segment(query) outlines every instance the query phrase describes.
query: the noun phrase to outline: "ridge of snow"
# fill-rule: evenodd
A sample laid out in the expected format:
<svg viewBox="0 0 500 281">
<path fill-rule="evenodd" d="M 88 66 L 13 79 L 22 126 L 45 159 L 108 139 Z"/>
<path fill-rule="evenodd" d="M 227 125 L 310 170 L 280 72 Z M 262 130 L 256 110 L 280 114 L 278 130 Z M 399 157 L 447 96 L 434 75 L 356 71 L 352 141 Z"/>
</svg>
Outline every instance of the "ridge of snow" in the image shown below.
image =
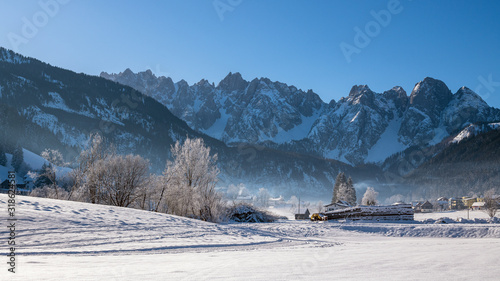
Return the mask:
<svg viewBox="0 0 500 281">
<path fill-rule="evenodd" d="M 472 124 L 468 126 L 455 136 L 450 142 L 451 143 L 458 143 L 462 141 L 463 140 L 476 135 L 483 132 L 491 130 L 500 130 L 500 122 L 496 123 L 491 123 L 484 125 L 490 128 L 484 128 L 484 126 L 480 126 L 475 124 Z"/>
</svg>

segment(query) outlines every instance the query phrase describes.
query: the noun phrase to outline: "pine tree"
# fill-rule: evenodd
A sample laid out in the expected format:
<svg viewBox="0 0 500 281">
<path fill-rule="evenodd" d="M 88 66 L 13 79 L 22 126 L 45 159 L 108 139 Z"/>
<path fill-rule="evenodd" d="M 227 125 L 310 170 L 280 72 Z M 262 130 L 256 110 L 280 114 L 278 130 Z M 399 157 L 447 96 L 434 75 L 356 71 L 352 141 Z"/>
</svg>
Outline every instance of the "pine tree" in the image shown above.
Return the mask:
<svg viewBox="0 0 500 281">
<path fill-rule="evenodd" d="M 347 181 L 347 188 L 346 197 L 344 200 L 348 202 L 349 204 L 353 206 L 356 205 L 357 200 L 356 196 L 356 192 L 354 186 L 353 187 L 353 182 L 351 177 L 349 177 Z"/>
<path fill-rule="evenodd" d="M 331 203 L 333 204 L 338 202 L 340 200 L 344 200 L 341 198 L 339 198 L 339 190 L 341 194 L 342 192 L 342 191 L 346 185 L 346 178 L 344 173 L 340 171 L 336 178 L 335 184 L 333 190 L 333 195 Z"/>
<path fill-rule="evenodd" d="M 4 147 L 1 143 L 0 146 L 0 165 L 2 166 L 6 166 L 7 164 L 7 160 L 5 152 Z"/>
<path fill-rule="evenodd" d="M 337 175 L 337 176 L 334 187 L 332 202 L 330 203 L 336 203 L 339 201 L 344 201 L 354 206 L 355 205 L 357 200 L 356 197 L 356 192 L 354 188 L 353 183 L 351 178 L 346 179 L 345 173 L 341 172 Z"/>
<path fill-rule="evenodd" d="M 14 150 L 12 159 L 11 163 L 12 167 L 16 170 L 19 170 L 24 160 L 23 155 L 23 151 L 21 146 L 19 145 L 17 145 Z"/>
</svg>

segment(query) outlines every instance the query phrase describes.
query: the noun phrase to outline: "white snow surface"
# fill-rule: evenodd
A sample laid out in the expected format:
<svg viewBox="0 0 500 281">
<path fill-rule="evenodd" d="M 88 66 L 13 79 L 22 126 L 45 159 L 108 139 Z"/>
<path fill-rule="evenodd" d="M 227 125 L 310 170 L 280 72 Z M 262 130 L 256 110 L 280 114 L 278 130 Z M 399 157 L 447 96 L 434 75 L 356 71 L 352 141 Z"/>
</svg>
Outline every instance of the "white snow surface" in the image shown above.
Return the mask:
<svg viewBox="0 0 500 281">
<path fill-rule="evenodd" d="M 403 144 L 399 141 L 399 137 L 398 133 L 400 129 L 401 125 L 401 119 L 393 119 L 388 125 L 386 129 L 377 142 L 372 147 L 368 152 L 365 162 L 379 162 L 383 161 L 388 157 L 395 153 L 405 150 L 408 146 Z"/>
<path fill-rule="evenodd" d="M 33 171 L 38 170 L 42 168 L 43 164 L 48 164 L 48 161 L 43 158 L 43 157 L 23 148 L 23 162 L 27 164 L 31 169 L 29 169 Z M 10 163 L 12 159 L 12 154 L 6 154 L 8 162 L 7 166 L 0 166 L 0 181 L 7 179 L 8 172 L 14 170 Z M 63 177 L 69 173 L 72 169 L 64 167 L 55 166 L 57 179 Z M 16 183 L 24 183 L 24 179 L 17 174 L 16 179 Z"/>
<path fill-rule="evenodd" d="M 451 140 L 451 143 L 458 143 L 462 141 L 463 140 L 476 135 L 484 131 L 485 129 L 484 127 L 473 124 L 471 124 L 464 129 Z M 485 126 L 487 126 L 493 130 L 500 130 L 500 123 L 490 123 Z"/>
<path fill-rule="evenodd" d="M 16 196 L 16 270 L 16 274 L 9 273 L 5 261 L 0 274 L 0 280 L 316 280 L 466 280 L 471 276 L 484 280 L 495 280 L 500 274 L 500 224 L 424 224 L 420 222 L 399 223 L 395 222 L 340 222 L 280 221 L 273 223 L 241 224 L 215 224 L 169 215 L 132 209 L 23 196 Z M 6 212 L 8 196 L 0 193 L 0 207 Z M 8 235 L 6 227 L 2 227 L 0 233 L 4 237 Z M 5 243 L 2 252 L 8 251 Z"/>
</svg>

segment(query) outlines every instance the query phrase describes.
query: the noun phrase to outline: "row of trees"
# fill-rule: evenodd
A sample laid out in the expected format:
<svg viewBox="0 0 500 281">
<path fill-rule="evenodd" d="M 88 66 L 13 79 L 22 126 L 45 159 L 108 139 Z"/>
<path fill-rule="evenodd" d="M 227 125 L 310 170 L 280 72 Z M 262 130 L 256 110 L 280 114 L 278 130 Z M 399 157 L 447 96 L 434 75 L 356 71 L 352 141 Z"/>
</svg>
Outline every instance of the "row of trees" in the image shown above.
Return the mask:
<svg viewBox="0 0 500 281">
<path fill-rule="evenodd" d="M 3 166 L 7 166 L 8 162 L 7 160 L 6 153 L 8 153 L 12 154 L 11 164 L 14 169 L 18 171 L 21 169 L 21 165 L 23 164 L 24 159 L 22 147 L 18 144 L 14 146 L 13 145 L 9 145 L 5 143 L 0 143 L 0 165 Z"/>
<path fill-rule="evenodd" d="M 171 149 L 173 161 L 168 161 L 162 175 L 149 174 L 149 161 L 138 155 L 117 155 L 112 145 L 107 145 L 100 135 L 96 134 L 91 136 L 90 140 L 86 148 L 82 150 L 75 167 L 69 174 L 66 180 L 68 188 L 62 188 L 55 177 L 55 166 L 64 165 L 61 154 L 53 150 L 47 150 L 41 155 L 54 165 L 46 166 L 42 172 L 34 177 L 42 177 L 50 178 L 49 184 L 34 190 L 31 195 L 125 207 L 129 207 L 190 217 L 213 222 L 220 220 L 224 209 L 222 196 L 215 188 L 219 171 L 216 165 L 217 155 L 210 155 L 210 148 L 205 146 L 202 139 L 186 139 L 183 144 L 177 142 Z"/>
<path fill-rule="evenodd" d="M 346 177 L 345 173 L 341 172 L 337 175 L 333 191 L 333 195 L 331 203 L 333 204 L 342 201 L 346 202 L 352 206 L 356 205 L 357 200 L 356 199 L 356 194 L 351 177 L 347 178 Z"/>
<path fill-rule="evenodd" d="M 356 193 L 351 177 L 347 178 L 345 173 L 341 172 L 337 175 L 333 191 L 333 195 L 331 203 L 333 204 L 338 202 L 343 201 L 353 206 L 357 204 Z M 368 187 L 361 200 L 361 205 L 377 205 L 378 203 L 377 199 L 378 193 L 372 187 Z"/>
</svg>

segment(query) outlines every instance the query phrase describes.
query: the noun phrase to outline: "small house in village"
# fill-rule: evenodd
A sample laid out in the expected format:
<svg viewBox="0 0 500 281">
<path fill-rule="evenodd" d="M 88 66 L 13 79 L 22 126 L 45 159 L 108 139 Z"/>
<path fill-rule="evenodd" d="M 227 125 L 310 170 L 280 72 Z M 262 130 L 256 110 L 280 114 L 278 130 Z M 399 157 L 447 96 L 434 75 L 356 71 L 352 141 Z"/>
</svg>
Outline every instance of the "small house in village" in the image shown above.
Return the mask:
<svg viewBox="0 0 500 281">
<path fill-rule="evenodd" d="M 340 200 L 335 203 L 329 204 L 324 206 L 325 213 L 326 212 L 328 212 L 337 210 L 347 208 L 352 206 L 347 202 L 342 200 Z"/>
<path fill-rule="evenodd" d="M 468 197 L 462 197 L 462 202 L 465 208 L 472 208 L 472 205 L 479 200 L 476 199 L 478 198 Z"/>
<path fill-rule="evenodd" d="M 428 212 L 432 212 L 433 210 L 433 204 L 428 201 L 424 202 L 421 206 L 421 212 L 425 213 Z"/>
<path fill-rule="evenodd" d="M 28 194 L 33 190 L 34 186 L 32 182 L 27 182 L 29 183 L 17 183 L 16 186 L 16 192 L 17 194 L 26 195 Z M 10 187 L 10 185 L 8 179 L 5 179 L 0 185 L 0 190 L 2 193 L 6 193 L 9 191 Z"/>
<path fill-rule="evenodd" d="M 310 218 L 310 213 L 308 209 L 307 208 L 304 214 L 295 214 L 295 219 L 298 220 L 305 220 Z"/>
<path fill-rule="evenodd" d="M 485 202 L 474 202 L 471 207 L 472 207 L 473 210 L 483 210 L 485 205 Z"/>
<path fill-rule="evenodd" d="M 439 211 L 443 211 L 448 209 L 449 203 L 449 199 L 445 197 L 441 197 L 437 199 L 437 206 Z"/>
<path fill-rule="evenodd" d="M 414 207 L 415 212 L 423 212 L 421 213 L 432 212 L 433 210 L 433 204 L 428 201 L 424 201 L 426 202 L 421 202 L 417 203 Z"/>
<path fill-rule="evenodd" d="M 453 197 L 449 199 L 449 210 L 460 210 L 464 209 L 464 207 L 463 202 L 461 198 L 453 198 Z"/>
</svg>

